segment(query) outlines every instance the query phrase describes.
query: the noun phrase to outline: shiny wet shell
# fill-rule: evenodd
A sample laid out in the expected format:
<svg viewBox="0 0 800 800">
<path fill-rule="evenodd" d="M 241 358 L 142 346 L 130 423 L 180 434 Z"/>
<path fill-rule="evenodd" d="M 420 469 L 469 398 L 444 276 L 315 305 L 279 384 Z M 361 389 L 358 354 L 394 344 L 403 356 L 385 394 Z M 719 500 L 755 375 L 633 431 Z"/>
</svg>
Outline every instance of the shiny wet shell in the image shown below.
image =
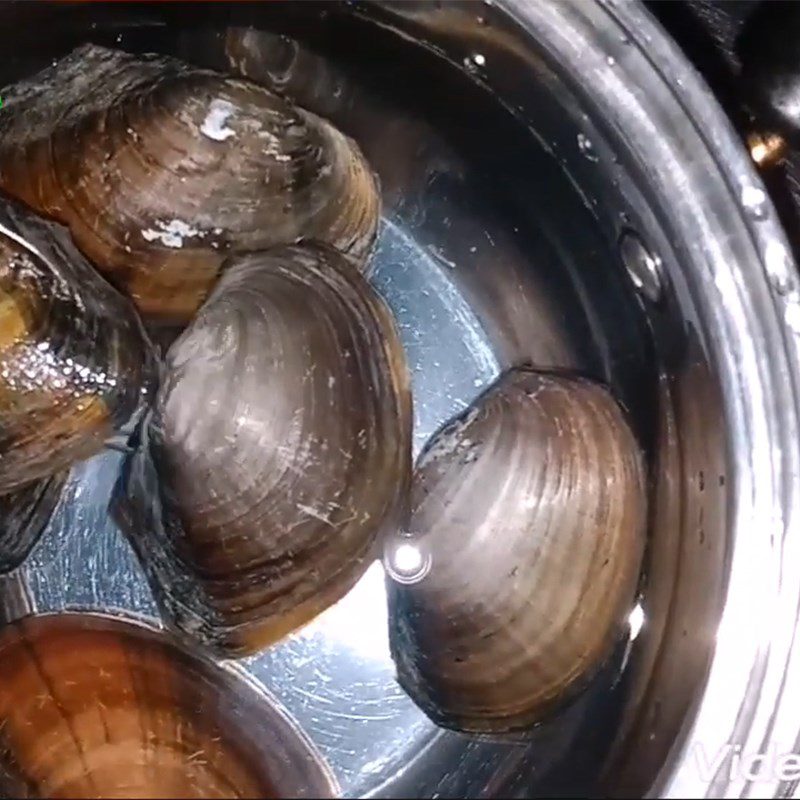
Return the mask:
<svg viewBox="0 0 800 800">
<path fill-rule="evenodd" d="M 643 549 L 646 506 L 645 479 L 641 453 L 621 409 L 605 387 L 583 379 L 520 369 L 507 372 L 461 416 L 433 437 L 419 459 L 413 478 L 411 512 L 406 535 L 388 539 L 386 553 L 389 581 L 391 647 L 401 685 L 437 724 L 469 732 L 502 733 L 525 730 L 573 696 L 600 666 L 620 637 L 633 602 Z M 410 547 L 419 555 L 412 562 L 405 555 Z"/>
</svg>

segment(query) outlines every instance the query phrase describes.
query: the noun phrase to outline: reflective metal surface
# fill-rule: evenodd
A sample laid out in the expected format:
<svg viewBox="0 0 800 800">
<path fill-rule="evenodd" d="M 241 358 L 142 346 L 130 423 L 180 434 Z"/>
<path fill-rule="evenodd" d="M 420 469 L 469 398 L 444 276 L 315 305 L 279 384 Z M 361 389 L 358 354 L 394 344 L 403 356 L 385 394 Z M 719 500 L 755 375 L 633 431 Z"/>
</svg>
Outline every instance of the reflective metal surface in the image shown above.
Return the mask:
<svg viewBox="0 0 800 800">
<path fill-rule="evenodd" d="M 327 759 L 345 796 L 549 796 L 570 794 L 788 796 L 795 784 L 732 781 L 723 762 L 714 777 L 701 774 L 694 753 L 700 743 L 711 760 L 727 742 L 757 749 L 779 740 L 800 751 L 793 699 L 800 690 L 800 673 L 790 671 L 800 596 L 800 531 L 794 516 L 800 480 L 798 413 L 800 293 L 790 256 L 767 200 L 755 212 L 744 201 L 762 186 L 710 93 L 638 3 L 495 0 L 490 3 L 243 4 L 7 7 L 5 79 L 25 74 L 86 39 L 136 50 L 159 50 L 270 80 L 289 72 L 288 90 L 356 137 L 381 177 L 386 209 L 371 279 L 395 312 L 413 373 L 416 451 L 444 420 L 463 407 L 507 364 L 567 367 L 606 380 L 629 410 L 651 467 L 653 511 L 647 564 L 627 640 L 581 698 L 525 738 L 501 743 L 437 731 L 396 685 L 388 651 L 383 573 L 376 563 L 349 596 L 299 633 L 244 665 L 277 696 Z M 0 579 L 8 618 L 33 610 L 92 608 L 155 615 L 155 606 L 132 552 L 105 512 L 122 456 L 111 451 L 74 470 L 69 491 L 44 539 L 19 573 Z M 658 292 L 639 292 L 619 243 L 633 232 L 659 271 Z M 254 27 L 236 48 L 222 35 L 229 26 Z"/>
</svg>

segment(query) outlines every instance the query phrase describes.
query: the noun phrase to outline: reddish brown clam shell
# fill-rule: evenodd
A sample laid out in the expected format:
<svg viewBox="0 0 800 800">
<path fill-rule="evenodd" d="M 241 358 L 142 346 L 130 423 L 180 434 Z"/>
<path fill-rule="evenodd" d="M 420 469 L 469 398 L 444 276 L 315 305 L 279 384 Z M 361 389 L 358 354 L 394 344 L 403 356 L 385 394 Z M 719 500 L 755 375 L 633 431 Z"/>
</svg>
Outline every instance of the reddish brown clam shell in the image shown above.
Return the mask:
<svg viewBox="0 0 800 800">
<path fill-rule="evenodd" d="M 6 797 L 57 798 L 215 798 L 332 797 L 336 791 L 328 772 L 306 739 L 268 697 L 234 673 L 179 648 L 169 637 L 138 624 L 100 615 L 71 613 L 27 618 L 0 629 L 0 792 Z"/>
<path fill-rule="evenodd" d="M 0 187 L 35 209 L 68 225 L 78 246 L 115 285 L 129 293 L 141 311 L 156 321 L 185 323 L 204 300 L 226 255 L 309 238 L 326 241 L 363 265 L 375 241 L 380 205 L 376 179 L 354 143 L 325 121 L 294 106 L 266 88 L 243 79 L 228 77 L 164 56 L 138 56 L 87 44 L 29 79 L 3 89 L 4 107 L 0 122 Z"/>
</svg>

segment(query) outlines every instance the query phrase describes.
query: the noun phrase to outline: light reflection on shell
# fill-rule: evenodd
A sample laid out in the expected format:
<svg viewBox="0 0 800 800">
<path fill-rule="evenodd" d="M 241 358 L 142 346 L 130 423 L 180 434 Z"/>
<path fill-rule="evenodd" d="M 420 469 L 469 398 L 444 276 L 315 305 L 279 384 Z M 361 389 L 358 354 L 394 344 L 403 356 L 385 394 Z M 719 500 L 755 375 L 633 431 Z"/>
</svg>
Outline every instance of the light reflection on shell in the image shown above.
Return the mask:
<svg viewBox="0 0 800 800">
<path fill-rule="evenodd" d="M 0 494 L 6 494 L 53 475 L 94 454 L 138 412 L 156 371 L 151 350 L 132 305 L 112 288 L 74 248 L 64 230 L 39 220 L 6 201 L 0 208 L 0 243 Z"/>
</svg>

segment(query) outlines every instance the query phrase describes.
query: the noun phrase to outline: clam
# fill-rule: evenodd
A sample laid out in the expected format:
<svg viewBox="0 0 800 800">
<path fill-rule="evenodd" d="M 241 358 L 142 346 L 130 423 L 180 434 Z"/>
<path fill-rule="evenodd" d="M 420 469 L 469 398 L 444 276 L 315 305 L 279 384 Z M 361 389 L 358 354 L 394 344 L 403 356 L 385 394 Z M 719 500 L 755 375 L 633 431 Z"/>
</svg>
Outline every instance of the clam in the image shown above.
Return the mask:
<svg viewBox="0 0 800 800">
<path fill-rule="evenodd" d="M 328 773 L 307 741 L 271 699 L 231 671 L 221 668 L 177 646 L 168 636 L 134 622 L 99 615 L 68 613 L 25 618 L 0 630 L 0 792 L 5 797 L 66 798 L 199 798 L 332 797 L 334 788 Z"/>
<path fill-rule="evenodd" d="M 385 561 L 389 578 L 390 645 L 400 684 L 433 721 L 444 727 L 473 733 L 502 734 L 526 730 L 578 693 L 607 658 L 620 636 L 634 600 L 642 556 L 646 509 L 645 476 L 641 452 L 620 408 L 605 386 L 572 376 L 516 368 L 506 373 L 461 415 L 435 435 L 419 457 L 412 483 L 410 516 L 404 534 L 386 539 Z"/>
<path fill-rule="evenodd" d="M 137 414 L 152 380 L 154 368 L 150 347 L 133 306 L 113 289 L 73 247 L 67 234 L 58 226 L 44 222 L 8 202 L 0 201 L 0 495 L 10 493 L 67 469 L 71 464 L 94 454 Z"/>
<path fill-rule="evenodd" d="M 170 57 L 132 54 L 86 44 L 33 77 L 3 90 L 4 106 L 0 121 L 0 187 L 40 212 L 68 225 L 79 248 L 115 285 L 129 293 L 141 311 L 154 321 L 181 324 L 189 319 L 209 291 L 226 256 L 308 238 L 327 242 L 363 266 L 376 236 L 380 205 L 376 179 L 354 142 L 324 120 L 252 82 L 192 66 Z"/>
<path fill-rule="evenodd" d="M 0 496 L 0 572 L 6 572 L 19 566 L 34 547 L 48 523 L 60 499 L 68 471 L 31 484 L 10 494 Z"/>
<path fill-rule="evenodd" d="M 115 504 L 117 514 L 139 555 L 165 615 L 177 629 L 228 655 L 242 655 L 270 644 L 305 623 L 343 596 L 380 554 L 377 541 L 383 529 L 395 527 L 411 473 L 411 402 L 404 354 L 388 310 L 364 278 L 336 251 L 322 244 L 290 245 L 232 259 L 198 316 L 168 351 L 165 375 L 148 422 L 142 426 L 142 446 L 125 469 L 123 501 Z"/>
</svg>

